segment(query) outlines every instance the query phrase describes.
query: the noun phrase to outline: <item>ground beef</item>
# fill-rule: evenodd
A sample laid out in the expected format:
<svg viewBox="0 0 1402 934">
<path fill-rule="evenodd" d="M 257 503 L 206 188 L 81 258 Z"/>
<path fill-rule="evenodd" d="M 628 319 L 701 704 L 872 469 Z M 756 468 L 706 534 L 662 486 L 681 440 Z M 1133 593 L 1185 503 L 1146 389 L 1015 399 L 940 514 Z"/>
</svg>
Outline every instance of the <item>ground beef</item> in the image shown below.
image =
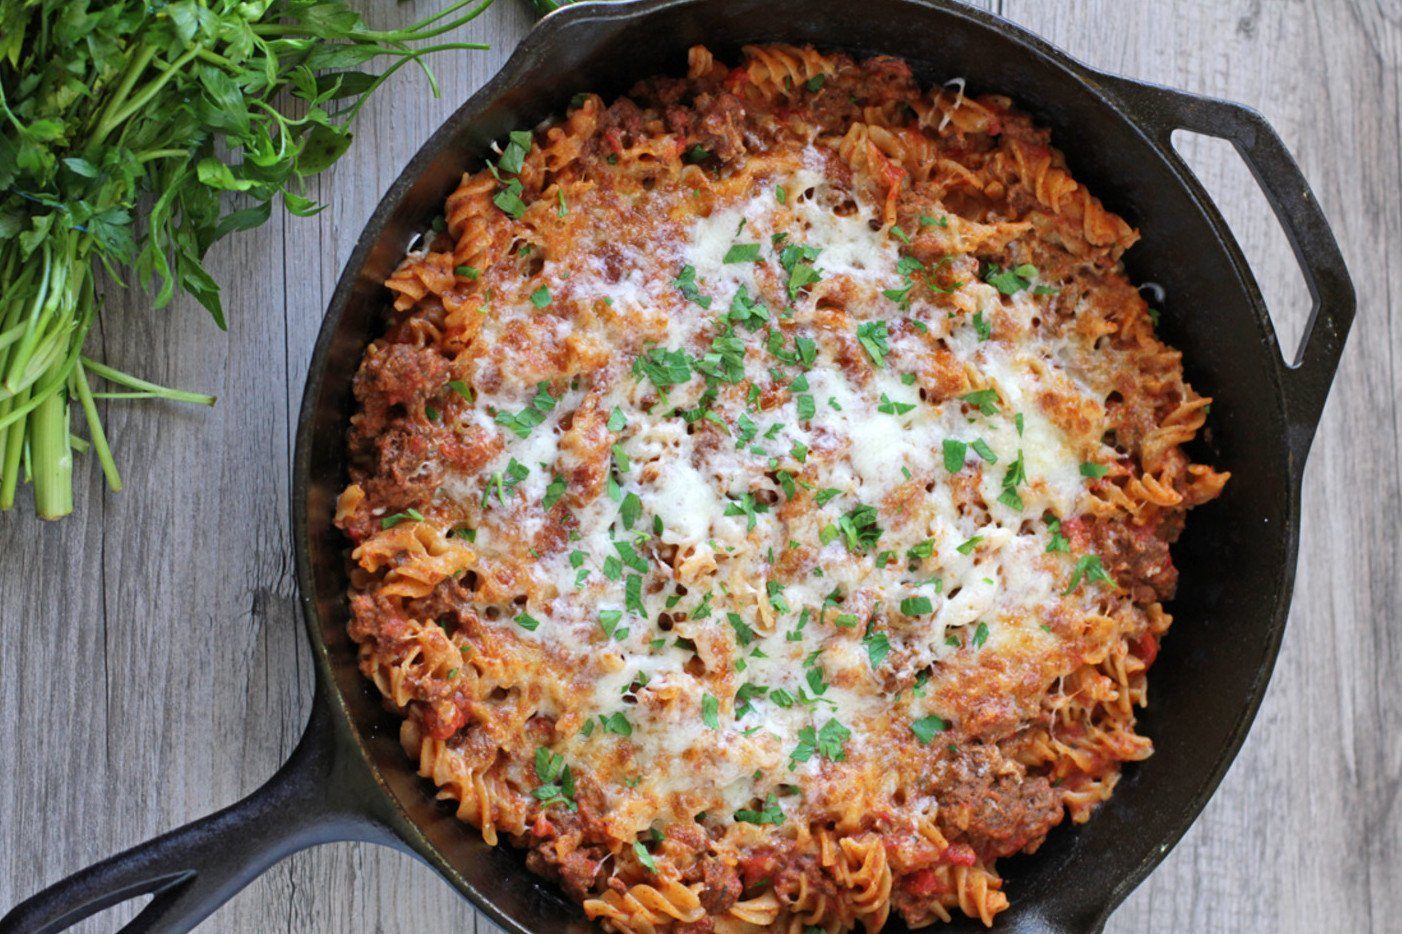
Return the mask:
<svg viewBox="0 0 1402 934">
<path fill-rule="evenodd" d="M 738 873 L 718 858 L 710 857 L 701 861 L 701 876 L 704 886 L 699 895 L 702 906 L 712 915 L 722 915 L 733 906 L 741 894 L 742 886 Z"/>
<path fill-rule="evenodd" d="M 440 392 L 450 378 L 449 362 L 435 350 L 406 344 L 377 344 L 370 346 L 353 382 L 353 393 L 362 407 L 356 433 L 366 439 L 376 437 L 395 414 L 421 412 L 428 399 Z"/>
<path fill-rule="evenodd" d="M 1075 553 L 1091 553 L 1099 555 L 1105 569 L 1118 585 L 1126 590 L 1134 601 L 1141 604 L 1172 599 L 1176 590 L 1178 572 L 1171 559 L 1170 547 L 1182 531 L 1184 515 L 1179 512 L 1162 521 L 1153 523 L 1131 524 L 1118 519 L 1108 520 L 1084 516 L 1063 522 L 1063 530 Z"/>
<path fill-rule="evenodd" d="M 950 837 L 963 837 L 983 859 L 989 860 L 1021 851 L 1030 843 L 1038 842 L 1062 817 L 1061 806 L 1046 777 L 1026 775 L 1022 765 L 1004 756 L 997 746 L 975 745 L 961 746 L 957 755 L 940 759 L 936 767 L 934 785 L 938 789 L 940 825 Z"/>
</svg>

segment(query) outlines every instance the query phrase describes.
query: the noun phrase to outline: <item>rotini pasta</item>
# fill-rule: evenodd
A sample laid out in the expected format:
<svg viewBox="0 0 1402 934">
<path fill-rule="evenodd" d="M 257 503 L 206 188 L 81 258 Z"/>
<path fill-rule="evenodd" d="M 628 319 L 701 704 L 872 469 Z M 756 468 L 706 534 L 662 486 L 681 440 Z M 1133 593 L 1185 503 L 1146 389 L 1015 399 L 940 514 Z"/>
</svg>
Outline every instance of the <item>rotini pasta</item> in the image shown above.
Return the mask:
<svg viewBox="0 0 1402 934">
<path fill-rule="evenodd" d="M 916 927 L 963 914 L 989 924 L 1008 903 L 995 861 L 1036 847 L 1065 816 L 1084 822 L 1114 790 L 1121 766 L 1153 752 L 1135 727 L 1177 579 L 1169 552 L 1189 509 L 1218 496 L 1228 476 L 1190 460 L 1183 448 L 1204 428 L 1210 400 L 1195 394 L 1119 260 L 1139 235 L 1075 179 L 1047 135 L 1001 96 L 968 97 L 960 81 L 926 92 L 897 59 L 861 61 L 792 46 L 752 46 L 736 69 L 695 47 L 682 78 L 652 78 L 615 103 L 581 94 L 561 120 L 511 136 L 447 198 L 443 217 L 389 277 L 389 325 L 361 362 L 349 443 L 352 473 L 334 517 L 353 542 L 350 631 L 364 672 L 403 720 L 401 743 L 422 777 L 490 843 L 509 839 L 606 929 L 631 932 L 879 931 L 893 915 Z"/>
</svg>

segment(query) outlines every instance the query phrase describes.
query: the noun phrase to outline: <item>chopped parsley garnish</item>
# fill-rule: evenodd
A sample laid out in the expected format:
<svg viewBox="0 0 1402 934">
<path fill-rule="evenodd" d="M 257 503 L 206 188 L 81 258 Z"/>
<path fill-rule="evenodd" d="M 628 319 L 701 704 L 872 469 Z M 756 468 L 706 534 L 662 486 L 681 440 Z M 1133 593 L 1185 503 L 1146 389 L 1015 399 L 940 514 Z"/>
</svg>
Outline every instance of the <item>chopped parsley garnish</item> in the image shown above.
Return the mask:
<svg viewBox="0 0 1402 934">
<path fill-rule="evenodd" d="M 908 559 L 912 561 L 916 561 L 931 557 L 934 550 L 934 539 L 927 539 L 909 548 L 906 553 Z"/>
<path fill-rule="evenodd" d="M 634 360 L 632 369 L 635 377 L 649 379 L 660 391 L 690 381 L 692 375 L 691 360 L 684 351 L 654 347 Z"/>
<path fill-rule="evenodd" d="M 497 413 L 495 417 L 496 423 L 507 428 L 521 439 L 528 438 L 533 429 L 543 423 L 546 417 L 555 407 L 559 400 L 551 394 L 548 382 L 542 381 L 537 384 L 537 391 L 530 405 L 517 414 L 502 411 Z"/>
<path fill-rule="evenodd" d="M 814 398 L 811 394 L 801 394 L 796 397 L 796 403 L 797 413 L 799 420 L 804 421 L 812 419 L 816 413 L 816 404 Z"/>
<path fill-rule="evenodd" d="M 885 366 L 885 356 L 889 351 L 887 328 L 885 320 L 877 320 L 862 323 L 857 328 L 856 333 L 859 342 L 876 367 L 880 368 Z"/>
<path fill-rule="evenodd" d="M 890 652 L 890 645 L 888 635 L 883 632 L 875 632 L 868 635 L 863 639 L 863 643 L 867 650 L 870 664 L 873 669 L 878 668 Z"/>
<path fill-rule="evenodd" d="M 459 265 L 454 268 L 455 275 L 461 276 L 470 280 L 477 280 L 481 274 L 481 270 L 476 267 L 469 265 Z"/>
<path fill-rule="evenodd" d="M 1077 560 L 1070 583 L 1062 595 L 1069 595 L 1079 586 L 1083 579 L 1092 582 L 1100 582 L 1115 586 L 1115 582 L 1105 570 L 1099 556 L 1094 554 L 1087 554 L 1082 556 Z"/>
<path fill-rule="evenodd" d="M 566 491 L 566 482 L 563 476 L 558 474 L 553 476 L 546 488 L 542 501 L 542 508 L 549 511 L 563 496 Z"/>
<path fill-rule="evenodd" d="M 528 631 L 534 631 L 538 628 L 540 624 L 539 620 L 524 612 L 522 612 L 515 617 L 515 622 L 524 629 Z"/>
<path fill-rule="evenodd" d="M 1017 490 L 1018 486 L 1026 483 L 1025 463 L 1023 451 L 1019 449 L 1016 459 L 1007 468 L 1002 483 L 1002 492 L 998 498 L 999 502 L 1015 510 L 1021 511 L 1025 506 Z"/>
<path fill-rule="evenodd" d="M 992 335 L 992 329 L 991 325 L 984 316 L 982 310 L 974 314 L 972 321 L 976 334 L 980 341 L 986 341 L 990 339 Z"/>
<path fill-rule="evenodd" d="M 850 552 L 860 554 L 868 551 L 875 546 L 883 531 L 878 524 L 878 513 L 874 507 L 862 504 L 857 506 L 839 518 L 837 525 Z"/>
<path fill-rule="evenodd" d="M 629 492 L 624 497 L 620 507 L 620 516 L 625 529 L 632 529 L 640 517 L 642 506 L 641 500 L 634 492 Z"/>
<path fill-rule="evenodd" d="M 621 620 L 623 615 L 622 611 L 615 609 L 599 611 L 599 624 L 606 638 L 613 638 L 615 632 L 618 624 Z"/>
<path fill-rule="evenodd" d="M 576 790 L 574 779 L 569 766 L 564 764 L 563 756 L 551 752 L 545 747 L 537 747 L 534 763 L 536 774 L 542 784 L 532 790 L 532 796 L 541 802 L 541 807 L 548 807 L 559 804 L 571 811 L 578 809 L 574 797 Z"/>
<path fill-rule="evenodd" d="M 685 265 L 673 284 L 679 289 L 685 298 L 705 309 L 709 309 L 712 303 L 712 298 L 701 294 L 695 278 L 696 274 L 695 268 L 690 265 Z"/>
<path fill-rule="evenodd" d="M 402 512 L 387 516 L 381 519 L 381 528 L 384 530 L 391 528 L 403 521 L 424 521 L 424 516 L 417 510 L 412 508 L 408 508 Z"/>
<path fill-rule="evenodd" d="M 989 632 L 988 626 L 985 622 L 981 621 L 977 625 L 971 643 L 974 648 L 979 648 L 983 646 L 987 640 Z"/>
<path fill-rule="evenodd" d="M 916 408 L 916 404 L 898 402 L 890 399 L 887 394 L 883 392 L 880 396 L 878 407 L 878 411 L 885 414 L 902 415 L 908 413 Z"/>
<path fill-rule="evenodd" d="M 508 142 L 498 163 L 497 167 L 500 172 L 514 175 L 521 171 L 525 157 L 532 147 L 532 135 L 529 131 L 519 130 L 510 132 Z"/>
<path fill-rule="evenodd" d="M 841 494 L 840 490 L 833 488 L 824 488 L 815 495 L 815 501 L 817 505 L 822 506 Z"/>
<path fill-rule="evenodd" d="M 891 233 L 895 236 L 903 243 L 907 245 L 911 243 L 911 237 L 898 225 L 893 225 L 891 228 Z"/>
<path fill-rule="evenodd" d="M 512 178 L 493 198 L 493 203 L 501 210 L 513 219 L 519 220 L 525 213 L 527 206 L 520 196 L 523 191 L 522 183 L 517 179 Z"/>
<path fill-rule="evenodd" d="M 715 730 L 719 730 L 718 709 L 718 699 L 707 692 L 702 699 L 702 719 L 704 724 L 711 729 Z"/>
<path fill-rule="evenodd" d="M 967 446 L 965 442 L 954 439 L 945 439 L 942 444 L 944 466 L 949 473 L 957 473 L 963 469 L 967 453 Z"/>
<path fill-rule="evenodd" d="M 746 287 L 741 284 L 732 300 L 729 310 L 728 319 L 734 323 L 747 325 L 751 330 L 755 330 L 770 320 L 770 314 L 768 308 L 761 302 L 751 298 Z"/>
<path fill-rule="evenodd" d="M 776 826 L 784 824 L 785 816 L 778 803 L 777 797 L 772 791 L 766 798 L 761 810 L 740 809 L 735 812 L 733 817 L 736 822 L 750 823 L 762 825 L 767 824 Z"/>
<path fill-rule="evenodd" d="M 1080 464 L 1080 471 L 1081 475 L 1089 478 L 1096 479 L 1103 478 L 1109 471 L 1109 466 L 1090 462 L 1085 462 Z"/>
<path fill-rule="evenodd" d="M 625 605 L 628 610 L 642 617 L 647 617 L 646 609 L 642 602 L 641 592 L 642 582 L 642 576 L 631 574 L 625 579 Z"/>
<path fill-rule="evenodd" d="M 624 713 L 620 711 L 607 716 L 599 715 L 600 726 L 607 732 L 626 737 L 630 737 L 634 729 Z"/>
<path fill-rule="evenodd" d="M 493 474 L 488 480 L 484 488 L 482 502 L 485 507 L 491 495 L 495 491 L 500 502 L 505 503 L 506 494 L 510 492 L 529 475 L 529 468 L 515 460 L 511 458 L 504 474 Z"/>
<path fill-rule="evenodd" d="M 547 286 L 542 286 L 530 295 L 530 299 L 533 305 L 538 309 L 542 309 L 550 305 L 551 301 L 551 294 Z"/>
<path fill-rule="evenodd" d="M 787 204 L 787 192 L 784 186 L 778 184 L 774 190 L 775 199 L 781 204 Z"/>
<path fill-rule="evenodd" d="M 978 456 L 990 464 L 996 464 L 998 459 L 995 453 L 984 439 L 980 438 L 972 442 L 970 446 Z"/>
<path fill-rule="evenodd" d="M 978 544 L 983 541 L 983 536 L 976 535 L 960 544 L 956 549 L 961 554 L 966 555 L 970 555 Z"/>
<path fill-rule="evenodd" d="M 915 617 L 929 614 L 933 612 L 933 606 L 929 598 L 921 596 L 903 598 L 900 605 L 901 612 L 906 616 Z"/>
<path fill-rule="evenodd" d="M 1047 519 L 1047 526 L 1051 535 L 1051 539 L 1046 549 L 1048 553 L 1057 552 L 1070 553 L 1069 542 L 1066 537 L 1062 534 L 1060 521 L 1055 518 Z"/>
<path fill-rule="evenodd" d="M 1005 270 L 996 265 L 990 265 L 984 277 L 985 281 L 996 288 L 1002 294 L 1011 296 L 1028 288 L 1038 273 L 1037 268 L 1030 264 L 1024 264 Z"/>
<path fill-rule="evenodd" d="M 811 93 L 815 93 L 823 88 L 827 77 L 825 73 L 819 73 L 809 78 L 805 83 L 805 89 Z"/>
<path fill-rule="evenodd" d="M 615 406 L 609 416 L 607 423 L 608 430 L 615 433 L 620 432 L 628 425 L 626 417 L 619 407 Z"/>
<path fill-rule="evenodd" d="M 760 502 L 756 502 L 752 493 L 746 492 L 737 500 L 731 500 L 727 505 L 723 515 L 730 516 L 745 516 L 747 520 L 746 529 L 753 530 L 756 526 L 756 515 L 766 513 L 770 510 L 767 504 Z"/>
<path fill-rule="evenodd" d="M 651 872 L 655 873 L 657 869 L 653 856 L 640 841 L 634 841 L 632 847 L 635 854 L 640 863 Z"/>
<path fill-rule="evenodd" d="M 797 763 L 809 761 L 815 753 L 831 761 L 843 761 L 845 757 L 844 744 L 851 735 L 850 731 L 834 718 L 829 720 L 817 731 L 810 725 L 799 730 L 799 742 L 791 754 L 789 767 L 792 771 Z"/>
<path fill-rule="evenodd" d="M 737 243 L 732 245 L 722 259 L 722 264 L 733 264 L 758 261 L 761 244 L 755 243 Z"/>
<path fill-rule="evenodd" d="M 947 729 L 948 724 L 941 717 L 934 715 L 930 715 L 911 722 L 911 731 L 922 744 L 928 745 L 937 734 Z"/>
<path fill-rule="evenodd" d="M 999 397 L 996 389 L 988 388 L 967 393 L 959 397 L 964 401 L 976 407 L 984 416 L 990 416 L 996 413 Z"/>
<path fill-rule="evenodd" d="M 465 401 L 469 403 L 473 401 L 473 397 L 472 392 L 465 382 L 458 380 L 452 380 L 447 383 L 448 388 L 458 395 Z"/>
<path fill-rule="evenodd" d="M 814 247 L 790 243 L 784 247 L 780 255 L 780 264 L 789 274 L 787 289 L 790 300 L 794 300 L 804 288 L 821 281 L 821 275 L 811 263 L 820 255 L 820 250 Z"/>
</svg>

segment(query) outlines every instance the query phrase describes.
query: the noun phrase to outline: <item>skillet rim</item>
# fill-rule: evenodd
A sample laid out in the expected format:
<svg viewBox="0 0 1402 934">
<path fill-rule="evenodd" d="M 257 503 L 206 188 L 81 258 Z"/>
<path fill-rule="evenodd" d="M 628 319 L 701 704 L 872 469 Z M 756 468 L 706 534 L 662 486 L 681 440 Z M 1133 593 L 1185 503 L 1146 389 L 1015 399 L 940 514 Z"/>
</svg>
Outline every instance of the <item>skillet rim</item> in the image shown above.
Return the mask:
<svg viewBox="0 0 1402 934">
<path fill-rule="evenodd" d="M 315 662 L 320 701 L 331 711 L 336 746 L 354 750 L 369 785 L 381 799 L 374 811 L 397 838 L 388 842 L 421 858 L 502 928 L 526 934 L 530 931 L 463 875 L 411 817 L 386 780 L 340 687 L 318 609 L 311 555 L 326 546 L 311 540 L 308 517 L 312 446 L 330 352 L 362 269 L 404 196 L 442 150 L 456 142 L 476 111 L 502 96 L 559 43 L 591 21 L 626 21 L 705 0 L 613 0 L 561 7 L 547 14 L 531 29 L 495 75 L 464 101 L 429 137 L 412 156 L 370 214 L 338 278 L 312 350 L 298 418 L 292 480 L 293 531 L 299 599 Z M 1061 71 L 1131 131 L 1145 151 L 1163 162 L 1212 232 L 1250 307 L 1258 336 L 1269 353 L 1273 421 L 1285 427 L 1289 424 L 1284 358 L 1261 291 L 1235 237 L 1198 178 L 1168 141 L 1160 142 L 1115 92 L 1116 84 L 1161 90 L 1165 94 L 1188 96 L 1186 92 L 1121 77 L 1088 66 L 1030 31 L 1003 17 L 950 0 L 896 0 L 937 16 L 951 16 L 1003 34 L 1028 54 Z M 1288 443 L 1277 469 L 1284 476 L 1285 566 L 1274 575 L 1277 584 L 1261 663 L 1246 688 L 1247 702 L 1235 712 L 1236 722 L 1206 776 L 1156 847 L 1134 865 L 1124 867 L 1116 884 L 1093 900 L 1097 908 L 1085 920 L 1091 929 L 1099 929 L 1114 909 L 1157 867 L 1202 813 L 1237 755 L 1258 713 L 1281 646 L 1296 575 L 1303 463 L 1294 465 Z"/>
</svg>

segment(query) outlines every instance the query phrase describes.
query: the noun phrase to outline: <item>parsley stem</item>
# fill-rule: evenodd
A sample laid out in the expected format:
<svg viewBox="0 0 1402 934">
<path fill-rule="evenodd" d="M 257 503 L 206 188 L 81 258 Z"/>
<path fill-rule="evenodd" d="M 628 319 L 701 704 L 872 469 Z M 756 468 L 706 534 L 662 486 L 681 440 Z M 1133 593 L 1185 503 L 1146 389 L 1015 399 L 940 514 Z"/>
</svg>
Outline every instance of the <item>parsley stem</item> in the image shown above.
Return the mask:
<svg viewBox="0 0 1402 934">
<path fill-rule="evenodd" d="M 59 390 L 44 397 L 30 418 L 29 430 L 33 473 L 33 482 L 36 513 L 43 519 L 58 519 L 71 513 L 73 509 L 72 476 L 72 452 L 68 442 L 69 406 L 66 394 Z"/>
<path fill-rule="evenodd" d="M 122 479 L 110 449 L 94 399 L 83 363 L 80 358 L 70 379 L 71 386 L 75 389 L 82 408 L 96 454 L 105 476 L 109 487 L 114 492 L 120 492 L 123 487 Z"/>
<path fill-rule="evenodd" d="M 93 145 L 100 144 L 111 131 L 121 124 L 133 114 L 138 112 L 170 81 L 181 74 L 183 68 L 198 56 L 201 46 L 196 46 L 173 61 L 160 75 L 148 84 L 120 110 L 105 117 L 99 124 L 94 136 Z"/>
<path fill-rule="evenodd" d="M 174 401 L 213 406 L 217 400 L 216 396 L 173 389 L 135 377 L 84 356 L 80 362 L 87 370 L 110 381 L 130 388 L 148 393 L 154 397 Z"/>
<path fill-rule="evenodd" d="M 20 458 L 24 447 L 25 419 L 16 419 L 5 429 L 4 458 L 0 465 L 0 510 L 7 510 L 13 507 L 19 473 Z M 25 390 L 14 401 L 21 405 L 28 401 L 29 391 Z M 7 399 L 5 405 L 10 404 Z"/>
</svg>

